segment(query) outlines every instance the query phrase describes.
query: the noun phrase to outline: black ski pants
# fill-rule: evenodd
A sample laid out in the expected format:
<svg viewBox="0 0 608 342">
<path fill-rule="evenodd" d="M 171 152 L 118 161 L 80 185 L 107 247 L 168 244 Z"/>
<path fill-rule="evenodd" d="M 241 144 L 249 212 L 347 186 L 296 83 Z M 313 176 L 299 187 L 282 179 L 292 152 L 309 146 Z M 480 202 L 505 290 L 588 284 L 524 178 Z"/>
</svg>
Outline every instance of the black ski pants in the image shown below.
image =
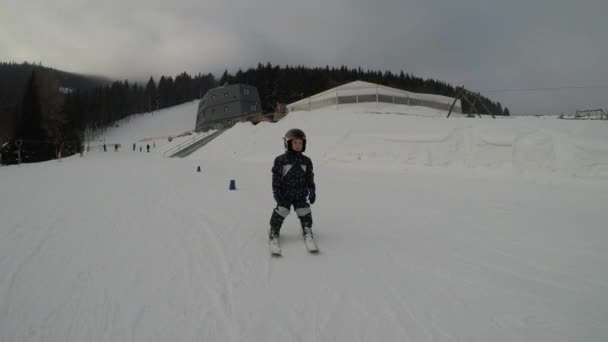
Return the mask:
<svg viewBox="0 0 608 342">
<path fill-rule="evenodd" d="M 310 206 L 307 202 L 305 197 L 304 199 L 292 200 L 285 200 L 278 203 L 276 207 L 273 211 L 270 221 L 271 230 L 278 234 L 283 223 L 285 219 L 290 213 L 290 209 L 292 205 L 301 223 L 301 227 L 304 228 L 306 227 L 311 228 L 313 223 L 312 218 Z"/>
</svg>

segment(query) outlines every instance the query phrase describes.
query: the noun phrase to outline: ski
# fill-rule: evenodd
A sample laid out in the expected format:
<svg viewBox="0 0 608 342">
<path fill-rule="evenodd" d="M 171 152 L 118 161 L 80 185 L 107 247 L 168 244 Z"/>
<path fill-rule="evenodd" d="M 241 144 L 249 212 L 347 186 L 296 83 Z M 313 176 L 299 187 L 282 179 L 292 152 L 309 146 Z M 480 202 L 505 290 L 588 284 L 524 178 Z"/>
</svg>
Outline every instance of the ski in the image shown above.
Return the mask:
<svg viewBox="0 0 608 342">
<path fill-rule="evenodd" d="M 271 238 L 269 242 L 270 246 L 270 251 L 272 256 L 281 256 L 281 249 L 279 243 L 279 239 L 277 238 L 273 238 L 272 240 Z"/>
<path fill-rule="evenodd" d="M 319 251 L 318 247 L 315 242 L 312 236 L 313 235 L 305 235 L 304 238 L 305 244 L 308 251 L 308 252 L 313 253 L 318 253 Z"/>
</svg>

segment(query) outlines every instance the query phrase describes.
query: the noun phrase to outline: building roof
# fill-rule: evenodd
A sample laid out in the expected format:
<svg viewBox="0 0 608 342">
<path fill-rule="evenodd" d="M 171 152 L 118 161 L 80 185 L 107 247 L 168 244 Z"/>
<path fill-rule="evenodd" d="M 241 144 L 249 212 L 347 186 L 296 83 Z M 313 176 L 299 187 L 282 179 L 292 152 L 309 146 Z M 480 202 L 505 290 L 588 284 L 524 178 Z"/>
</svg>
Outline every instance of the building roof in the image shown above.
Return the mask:
<svg viewBox="0 0 608 342">
<path fill-rule="evenodd" d="M 336 97 L 336 93 L 339 96 L 351 96 L 377 94 L 382 95 L 406 97 L 442 103 L 449 105 L 453 104 L 454 98 L 445 96 L 432 94 L 416 93 L 377 84 L 363 81 L 354 81 L 349 83 L 333 88 L 290 104 L 287 106 L 295 106 L 311 102 L 319 101 Z M 458 102 L 457 105 L 460 107 Z"/>
</svg>

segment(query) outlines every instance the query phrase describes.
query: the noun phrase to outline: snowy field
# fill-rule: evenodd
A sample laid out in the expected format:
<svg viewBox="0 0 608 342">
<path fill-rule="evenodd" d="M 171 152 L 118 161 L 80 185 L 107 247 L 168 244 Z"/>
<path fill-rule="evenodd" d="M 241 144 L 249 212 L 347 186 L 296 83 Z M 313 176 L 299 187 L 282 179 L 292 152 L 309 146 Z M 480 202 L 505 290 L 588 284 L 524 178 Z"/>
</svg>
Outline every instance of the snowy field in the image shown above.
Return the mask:
<svg viewBox="0 0 608 342">
<path fill-rule="evenodd" d="M 337 109 L 292 113 L 279 123 L 238 124 L 186 159 L 164 159 L 162 145 L 148 153 L 123 148 L 119 152 L 94 150 L 83 158 L 76 156 L 57 161 L 0 168 L 0 341 L 551 341 L 608 341 L 608 272 L 602 271 L 608 263 L 608 135 L 606 122 L 578 122 L 536 117 L 492 119 L 445 118 L 445 113 L 431 113 L 428 109 L 396 106 L 342 106 Z M 282 152 L 282 134 L 296 126 L 308 134 L 307 153 L 316 165 L 317 201 L 312 207 L 313 228 L 321 253 L 307 254 L 294 212 L 288 217 L 282 230 L 283 258 L 270 258 L 267 242 L 268 223 L 273 206 L 270 169 L 274 157 Z M 129 145 L 147 137 L 163 137 L 193 128 L 196 106 L 192 103 L 126 121 L 106 133 L 106 140 Z M 235 179 L 238 191 L 227 191 L 230 179 Z"/>
</svg>

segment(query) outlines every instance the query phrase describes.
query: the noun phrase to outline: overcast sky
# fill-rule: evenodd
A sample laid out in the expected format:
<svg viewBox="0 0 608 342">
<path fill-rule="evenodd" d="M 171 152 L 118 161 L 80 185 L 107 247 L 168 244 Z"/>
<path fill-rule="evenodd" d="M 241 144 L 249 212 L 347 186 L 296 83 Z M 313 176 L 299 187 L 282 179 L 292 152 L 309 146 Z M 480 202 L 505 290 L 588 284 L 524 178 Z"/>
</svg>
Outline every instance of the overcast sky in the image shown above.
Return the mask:
<svg viewBox="0 0 608 342">
<path fill-rule="evenodd" d="M 187 0 L 157 1 L 99 0 L 95 1 L 43 0 L 0 0 L 0 61 L 39 62 L 46 66 L 74 72 L 103 75 L 117 79 L 144 80 L 153 75 L 175 75 L 184 71 L 192 74 L 212 72 L 218 77 L 225 68 L 231 72 L 256 66 L 258 62 L 286 65 L 361 67 L 365 69 L 403 71 L 425 78 L 432 78 L 476 90 L 516 112 L 570 112 L 577 109 L 608 108 L 608 0 L 299 0 Z"/>
</svg>

